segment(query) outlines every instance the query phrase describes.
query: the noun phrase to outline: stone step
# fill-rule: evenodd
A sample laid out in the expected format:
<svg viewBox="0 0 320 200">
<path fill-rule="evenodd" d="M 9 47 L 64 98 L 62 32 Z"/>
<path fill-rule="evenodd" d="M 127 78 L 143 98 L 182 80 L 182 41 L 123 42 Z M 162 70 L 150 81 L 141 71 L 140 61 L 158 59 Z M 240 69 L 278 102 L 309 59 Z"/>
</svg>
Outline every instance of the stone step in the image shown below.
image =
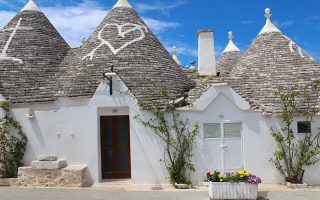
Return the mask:
<svg viewBox="0 0 320 200">
<path fill-rule="evenodd" d="M 61 169 L 67 167 L 67 161 L 64 159 L 59 159 L 61 160 L 53 161 L 32 161 L 31 163 L 31 167 L 34 169 Z"/>
</svg>

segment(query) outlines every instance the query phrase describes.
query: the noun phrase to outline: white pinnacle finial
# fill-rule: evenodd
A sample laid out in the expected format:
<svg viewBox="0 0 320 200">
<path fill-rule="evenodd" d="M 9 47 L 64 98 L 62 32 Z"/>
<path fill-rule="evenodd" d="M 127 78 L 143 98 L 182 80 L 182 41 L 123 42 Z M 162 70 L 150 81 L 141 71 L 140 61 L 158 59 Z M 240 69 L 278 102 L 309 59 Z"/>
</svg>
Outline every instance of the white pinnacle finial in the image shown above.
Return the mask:
<svg viewBox="0 0 320 200">
<path fill-rule="evenodd" d="M 31 11 L 42 12 L 39 7 L 34 1 L 35 0 L 29 0 L 29 2 L 22 8 L 20 12 L 25 11 Z"/>
<path fill-rule="evenodd" d="M 228 35 L 229 40 L 233 40 L 233 34 L 231 30 L 230 32 L 229 30 Z"/>
<path fill-rule="evenodd" d="M 177 48 L 178 47 L 174 46 L 172 52 L 173 52 L 173 56 L 172 57 L 175 62 L 179 65 L 182 66 L 182 64 L 177 55 Z"/>
<path fill-rule="evenodd" d="M 177 55 L 177 50 L 176 46 L 173 46 L 173 51 L 172 49 L 173 55 Z"/>
<path fill-rule="evenodd" d="M 265 17 L 268 19 L 270 19 L 272 14 L 271 15 L 271 11 L 270 8 L 266 8 L 265 11 Z"/>
<path fill-rule="evenodd" d="M 132 7 L 128 1 L 129 0 L 118 0 L 118 1 L 113 8 L 113 9 L 116 8 L 121 7 L 132 8 Z"/>
<path fill-rule="evenodd" d="M 233 41 L 233 35 L 232 31 L 229 31 L 228 34 L 229 42 L 227 46 L 224 50 L 223 53 L 230 52 L 242 51 L 235 45 L 235 43 Z"/>
<path fill-rule="evenodd" d="M 266 23 L 262 30 L 260 31 L 259 35 L 265 33 L 277 32 L 281 32 L 271 21 L 270 19 L 272 14 L 271 15 L 271 11 L 270 8 L 266 8 L 265 11 Z"/>
</svg>

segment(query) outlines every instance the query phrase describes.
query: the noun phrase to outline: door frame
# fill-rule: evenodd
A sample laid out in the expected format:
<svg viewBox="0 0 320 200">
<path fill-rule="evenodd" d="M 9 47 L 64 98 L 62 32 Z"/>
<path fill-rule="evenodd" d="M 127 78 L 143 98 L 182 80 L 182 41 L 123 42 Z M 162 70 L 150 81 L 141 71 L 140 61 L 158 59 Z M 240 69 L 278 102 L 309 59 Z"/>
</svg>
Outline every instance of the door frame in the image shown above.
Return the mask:
<svg viewBox="0 0 320 200">
<path fill-rule="evenodd" d="M 99 115 L 100 131 L 100 149 L 99 147 L 100 154 L 100 158 L 101 180 L 120 179 L 127 179 L 131 178 L 132 171 L 131 166 L 131 137 L 130 120 L 130 116 L 128 115 L 101 115 L 100 117 Z M 103 148 L 103 129 L 104 131 L 102 120 L 105 119 L 109 119 L 113 120 L 113 118 L 117 118 L 119 117 L 127 117 L 128 119 L 128 142 L 129 158 L 128 162 L 129 166 L 129 170 L 128 175 L 122 176 L 120 175 L 108 178 L 106 178 L 104 177 L 103 166 L 103 157 L 104 153 Z M 114 169 L 117 169 L 118 159 L 112 161 L 114 161 Z M 114 134 L 112 132 L 112 136 L 113 144 L 115 144 L 116 140 L 116 138 Z M 112 126 L 114 126 L 114 121 L 112 121 Z M 114 153 L 114 149 L 117 147 L 113 147 L 113 151 Z"/>
</svg>

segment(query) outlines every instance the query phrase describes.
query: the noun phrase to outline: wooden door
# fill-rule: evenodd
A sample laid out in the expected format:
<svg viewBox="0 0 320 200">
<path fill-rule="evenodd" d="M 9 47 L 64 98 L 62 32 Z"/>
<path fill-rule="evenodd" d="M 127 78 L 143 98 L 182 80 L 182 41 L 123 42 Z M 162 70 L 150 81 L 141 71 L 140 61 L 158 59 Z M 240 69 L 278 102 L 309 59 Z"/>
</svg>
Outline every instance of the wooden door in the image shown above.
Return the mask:
<svg viewBox="0 0 320 200">
<path fill-rule="evenodd" d="M 103 116 L 100 118 L 101 132 L 101 152 L 102 174 L 102 179 L 112 179 L 131 178 L 130 148 L 130 137 L 129 116 Z"/>
</svg>

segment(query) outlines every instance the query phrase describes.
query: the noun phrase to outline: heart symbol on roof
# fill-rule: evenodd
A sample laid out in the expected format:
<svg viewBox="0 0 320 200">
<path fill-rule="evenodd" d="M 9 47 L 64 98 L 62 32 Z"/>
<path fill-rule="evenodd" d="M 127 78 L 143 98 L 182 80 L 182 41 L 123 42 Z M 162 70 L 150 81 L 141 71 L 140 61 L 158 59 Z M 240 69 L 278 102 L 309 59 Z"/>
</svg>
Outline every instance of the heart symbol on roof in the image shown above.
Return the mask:
<svg viewBox="0 0 320 200">
<path fill-rule="evenodd" d="M 82 60 L 88 58 L 92 60 L 95 53 L 98 49 L 104 45 L 107 45 L 113 54 L 115 55 L 128 46 L 136 42 L 140 41 L 144 39 L 146 35 L 145 32 L 148 33 L 148 28 L 144 25 L 142 23 L 136 22 L 139 24 L 127 23 L 126 23 L 122 25 L 114 24 L 116 23 L 107 24 L 101 29 L 98 35 L 98 39 L 102 42 L 99 45 L 88 54 L 84 56 Z M 140 35 L 128 41 L 118 48 L 115 48 L 108 40 L 103 38 L 103 32 L 110 27 L 116 27 L 117 29 L 117 34 L 122 38 L 126 38 L 126 35 L 129 34 L 133 32 L 139 31 Z"/>
</svg>

